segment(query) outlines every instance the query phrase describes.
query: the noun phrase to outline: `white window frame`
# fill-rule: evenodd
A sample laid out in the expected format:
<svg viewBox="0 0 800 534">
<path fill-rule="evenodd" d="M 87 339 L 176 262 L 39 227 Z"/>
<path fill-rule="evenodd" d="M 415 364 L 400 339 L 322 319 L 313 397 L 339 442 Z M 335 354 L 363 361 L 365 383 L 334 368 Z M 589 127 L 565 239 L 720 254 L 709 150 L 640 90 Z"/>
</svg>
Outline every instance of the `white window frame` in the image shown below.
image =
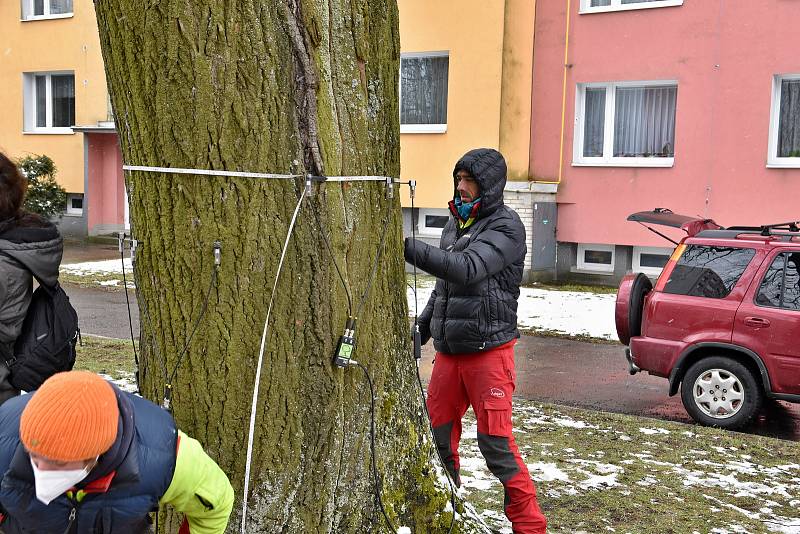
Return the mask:
<svg viewBox="0 0 800 534">
<path fill-rule="evenodd" d="M 420 133 L 424 134 L 439 133 L 447 133 L 447 123 L 441 124 L 404 124 L 400 123 L 400 133 Z M 399 84 L 398 101 L 399 107 L 402 106 L 402 59 L 413 58 L 448 57 L 448 78 L 449 76 L 449 51 L 432 51 L 427 52 L 401 53 L 400 75 Z M 450 86 L 448 81 L 448 105 L 449 103 L 449 90 Z"/>
<path fill-rule="evenodd" d="M 441 236 L 443 228 L 427 226 L 425 223 L 425 219 L 427 215 L 436 216 L 450 216 L 450 212 L 448 209 L 418 208 L 417 218 L 418 230 L 420 235 L 437 236 Z"/>
<path fill-rule="evenodd" d="M 587 271 L 607 273 L 613 273 L 615 264 L 615 245 L 579 243 L 577 247 L 577 269 L 580 271 Z M 584 261 L 584 254 L 586 250 L 593 251 L 611 252 L 611 260 L 610 264 L 588 263 Z"/>
<path fill-rule="evenodd" d="M 641 254 L 654 254 L 663 255 L 669 257 L 673 254 L 674 249 L 658 247 L 646 247 L 634 246 L 632 254 L 632 272 L 641 272 L 645 274 L 657 277 L 661 274 L 663 268 L 656 268 L 641 265 Z"/>
<path fill-rule="evenodd" d="M 83 216 L 83 208 L 79 209 L 72 207 L 71 203 L 72 199 L 76 198 L 80 198 L 85 203 L 85 195 L 81 193 L 68 193 L 66 201 L 66 215 L 75 216 Z"/>
<path fill-rule="evenodd" d="M 613 140 L 616 88 L 621 87 L 661 86 L 670 85 L 678 86 L 677 80 L 648 80 L 646 81 L 626 81 L 581 83 L 576 86 L 575 120 L 574 127 L 573 158 L 572 166 L 641 167 L 672 167 L 674 163 L 674 157 L 613 157 Z M 585 92 L 587 88 L 606 88 L 604 127 L 604 142 L 603 153 L 608 154 L 601 157 L 584 157 L 583 152 L 585 121 Z M 677 135 L 677 120 L 676 122 L 676 137 Z"/>
<path fill-rule="evenodd" d="M 21 0 L 21 21 L 31 21 L 55 19 L 72 18 L 74 15 L 75 2 L 81 0 L 73 0 L 73 11 L 68 13 L 58 14 L 50 14 L 50 4 L 49 0 L 44 0 L 44 15 L 33 15 L 34 11 L 34 0 Z"/>
<path fill-rule="evenodd" d="M 610 12 L 636 10 L 680 6 L 683 4 L 683 0 L 665 0 L 650 2 L 646 2 L 631 4 L 622 4 L 620 0 L 611 0 L 611 5 L 607 6 L 603 6 L 591 7 L 591 0 L 581 0 L 579 13 L 584 14 Z"/>
<path fill-rule="evenodd" d="M 784 80 L 796 80 L 800 79 L 800 74 L 784 74 L 773 76 L 770 124 L 767 163 L 767 168 L 800 168 L 800 157 L 777 157 L 780 107 L 781 99 L 781 82 Z"/>
<path fill-rule="evenodd" d="M 74 71 L 48 71 L 46 72 L 29 72 L 23 73 L 23 133 L 30 134 L 46 134 L 73 135 L 74 132 L 70 126 L 66 127 L 52 127 L 53 116 L 52 107 L 52 76 L 57 75 L 70 75 L 75 76 Z M 47 126 L 41 127 L 36 125 L 37 110 L 36 87 L 35 80 L 37 76 L 47 76 L 46 89 L 46 120 Z M 77 94 L 77 84 L 74 84 L 75 90 Z"/>
</svg>

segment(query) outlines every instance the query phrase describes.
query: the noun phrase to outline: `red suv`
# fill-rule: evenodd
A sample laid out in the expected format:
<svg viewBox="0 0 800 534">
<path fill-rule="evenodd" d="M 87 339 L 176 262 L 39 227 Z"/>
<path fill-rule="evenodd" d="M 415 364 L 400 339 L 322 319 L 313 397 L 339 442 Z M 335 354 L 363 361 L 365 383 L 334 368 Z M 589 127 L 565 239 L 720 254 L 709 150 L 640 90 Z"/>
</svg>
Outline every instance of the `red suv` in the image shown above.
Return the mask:
<svg viewBox="0 0 800 534">
<path fill-rule="evenodd" d="M 682 229 L 688 234 L 679 242 L 654 286 L 643 273 L 628 273 L 621 283 L 616 300 L 616 323 L 619 339 L 625 345 L 630 374 L 642 371 L 669 379 L 669 396 L 675 395 L 680 387 L 682 402 L 687 412 L 699 423 L 733 429 L 747 424 L 760 409 L 764 396 L 800 403 L 800 229 L 797 222 L 757 227 L 721 227 L 711 220 L 674 214 L 670 210 L 657 209 L 651 212 L 635 213 L 628 218 L 669 239 L 648 225 L 662 225 Z"/>
</svg>

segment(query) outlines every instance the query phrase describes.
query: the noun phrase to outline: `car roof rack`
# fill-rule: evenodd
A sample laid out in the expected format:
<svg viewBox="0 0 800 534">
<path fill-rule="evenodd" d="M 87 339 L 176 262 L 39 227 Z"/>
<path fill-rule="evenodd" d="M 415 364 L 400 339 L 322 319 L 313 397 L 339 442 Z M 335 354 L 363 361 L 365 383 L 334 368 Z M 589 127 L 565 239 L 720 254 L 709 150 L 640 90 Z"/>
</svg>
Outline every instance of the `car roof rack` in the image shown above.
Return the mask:
<svg viewBox="0 0 800 534">
<path fill-rule="evenodd" d="M 705 230 L 698 233 L 695 237 L 705 238 L 728 239 L 733 239 L 748 234 L 755 236 L 780 238 L 781 241 L 790 241 L 794 238 L 800 237 L 800 220 L 794 222 L 778 223 L 774 224 L 757 226 L 735 226 L 719 229 Z"/>
<path fill-rule="evenodd" d="M 733 226 L 726 228 L 726 230 L 739 231 L 745 233 L 758 233 L 763 236 L 796 234 L 800 234 L 800 221 L 792 221 L 788 222 L 766 225 L 762 225 L 757 227 L 741 226 Z"/>
</svg>

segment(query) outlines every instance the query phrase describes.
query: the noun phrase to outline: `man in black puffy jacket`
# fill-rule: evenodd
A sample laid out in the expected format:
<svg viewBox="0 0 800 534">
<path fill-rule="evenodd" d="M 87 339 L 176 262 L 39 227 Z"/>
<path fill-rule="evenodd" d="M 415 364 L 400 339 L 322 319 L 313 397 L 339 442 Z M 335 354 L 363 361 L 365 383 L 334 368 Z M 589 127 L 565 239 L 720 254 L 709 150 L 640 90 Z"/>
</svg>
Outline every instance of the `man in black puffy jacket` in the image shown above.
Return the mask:
<svg viewBox="0 0 800 534">
<path fill-rule="evenodd" d="M 460 485 L 458 447 L 462 428 L 461 420 L 470 404 L 477 416 L 478 444 L 490 470 L 502 482 L 505 492 L 505 512 L 516 534 L 546 533 L 546 521 L 539 508 L 533 483 L 513 437 L 511 419 L 511 399 L 515 386 L 514 346 L 519 335 L 516 315 L 526 249 L 525 229 L 518 215 L 502 202 L 507 170 L 503 156 L 497 150 L 481 148 L 470 151 L 459 160 L 453 172 L 455 188 L 454 199 L 449 204 L 451 217 L 443 230 L 439 248 L 408 238 L 405 243 L 405 259 L 437 278 L 436 286 L 418 321 L 423 344 L 432 337 L 436 351 L 435 362 L 429 385 L 427 402 L 438 448 L 454 481 Z"/>
</svg>

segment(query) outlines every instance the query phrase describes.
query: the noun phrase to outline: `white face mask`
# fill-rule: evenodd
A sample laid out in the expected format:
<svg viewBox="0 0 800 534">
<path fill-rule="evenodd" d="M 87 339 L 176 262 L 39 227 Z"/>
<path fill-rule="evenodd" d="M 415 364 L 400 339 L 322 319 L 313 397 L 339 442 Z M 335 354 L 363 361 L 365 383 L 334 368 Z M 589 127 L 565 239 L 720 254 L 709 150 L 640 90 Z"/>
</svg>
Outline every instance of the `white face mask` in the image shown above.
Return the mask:
<svg viewBox="0 0 800 534">
<path fill-rule="evenodd" d="M 36 498 L 46 505 L 78 483 L 87 477 L 94 465 L 94 461 L 83 468 L 78 470 L 39 470 L 33 461 L 31 460 L 35 481 Z"/>
</svg>

